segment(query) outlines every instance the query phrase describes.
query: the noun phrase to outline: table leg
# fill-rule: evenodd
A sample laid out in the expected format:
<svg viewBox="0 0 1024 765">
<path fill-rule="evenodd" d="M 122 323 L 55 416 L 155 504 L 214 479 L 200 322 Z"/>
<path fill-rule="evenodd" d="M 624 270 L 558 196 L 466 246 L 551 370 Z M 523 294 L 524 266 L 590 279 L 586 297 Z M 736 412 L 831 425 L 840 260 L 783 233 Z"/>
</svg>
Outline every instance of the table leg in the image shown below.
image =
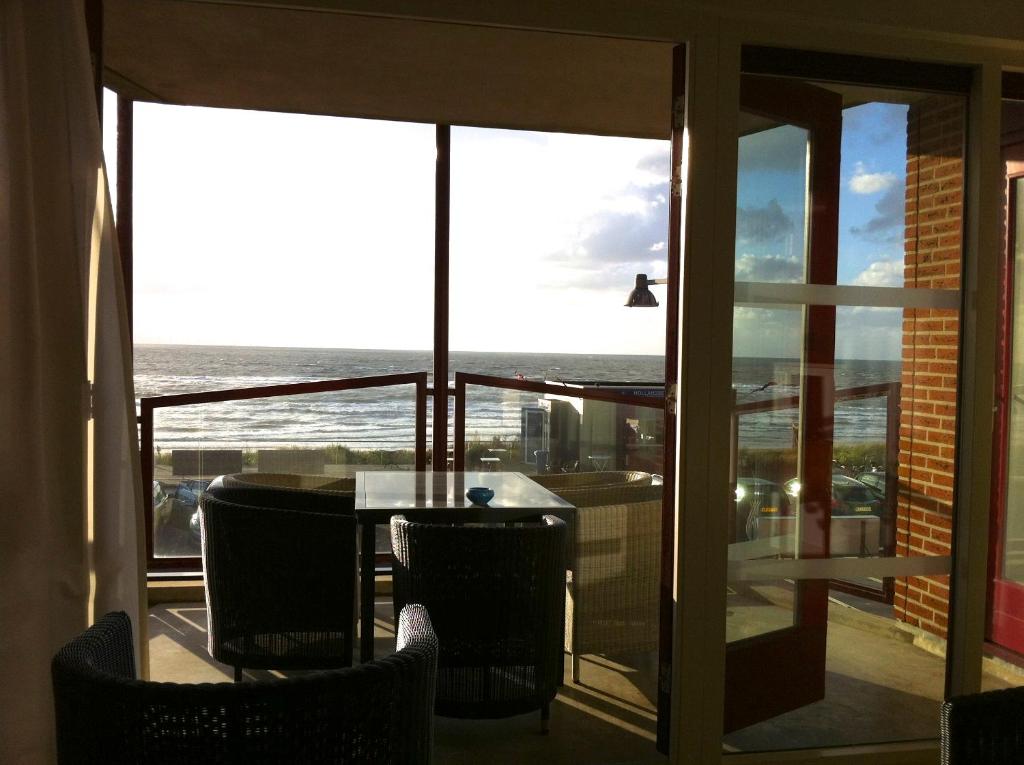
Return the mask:
<svg viewBox="0 0 1024 765">
<path fill-rule="evenodd" d="M 360 550 L 360 662 L 366 662 L 373 659 L 374 641 L 374 606 L 375 584 L 375 533 L 376 523 L 363 523 Z"/>
</svg>

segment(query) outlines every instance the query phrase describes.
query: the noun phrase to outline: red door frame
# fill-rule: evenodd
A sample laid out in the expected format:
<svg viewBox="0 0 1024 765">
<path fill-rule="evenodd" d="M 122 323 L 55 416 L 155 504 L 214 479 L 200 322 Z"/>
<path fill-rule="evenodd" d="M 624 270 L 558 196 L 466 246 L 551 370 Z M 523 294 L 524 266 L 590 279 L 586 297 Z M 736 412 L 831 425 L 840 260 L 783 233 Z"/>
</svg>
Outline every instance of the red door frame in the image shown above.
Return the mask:
<svg viewBox="0 0 1024 765">
<path fill-rule="evenodd" d="M 1024 653 L 1024 585 L 1002 579 L 1007 504 L 1009 416 L 1012 401 L 1011 380 L 1012 362 L 1015 270 L 1013 246 L 1017 235 L 1014 211 L 1017 203 L 1016 181 L 1024 176 L 1024 136 L 1016 136 L 1017 142 L 1003 146 L 1004 176 L 1004 237 L 1003 260 L 1001 269 L 999 355 L 997 360 L 996 411 L 993 451 L 996 456 L 993 474 L 990 537 L 987 640 L 1019 653 Z"/>
<path fill-rule="evenodd" d="M 824 698 L 828 600 L 828 580 L 806 580 L 797 582 L 794 621 L 792 627 L 737 641 L 727 645 L 724 731 L 728 733 Z M 810 175 L 808 181 L 811 205 L 808 239 L 807 283 L 831 285 L 837 284 L 839 175 L 842 120 L 842 97 L 837 93 L 796 81 L 746 75 L 741 80 L 741 109 L 810 131 Z M 802 488 L 799 536 L 801 558 L 829 557 L 831 462 L 832 458 L 835 331 L 835 306 L 808 306 L 805 315 L 804 359 L 801 386 L 801 433 L 799 461 Z"/>
</svg>

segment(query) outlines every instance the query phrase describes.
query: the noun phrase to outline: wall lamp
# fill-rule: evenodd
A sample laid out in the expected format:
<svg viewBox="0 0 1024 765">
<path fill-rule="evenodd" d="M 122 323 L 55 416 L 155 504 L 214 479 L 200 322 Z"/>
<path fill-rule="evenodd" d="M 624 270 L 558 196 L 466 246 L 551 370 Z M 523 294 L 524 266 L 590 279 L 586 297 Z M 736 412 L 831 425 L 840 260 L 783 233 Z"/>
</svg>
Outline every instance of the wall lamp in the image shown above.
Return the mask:
<svg viewBox="0 0 1024 765">
<path fill-rule="evenodd" d="M 635 288 L 631 291 L 625 304 L 626 307 L 658 307 L 659 304 L 652 292 L 648 288 L 650 285 L 661 284 L 668 284 L 668 278 L 656 279 L 648 279 L 647 274 L 636 274 Z"/>
</svg>

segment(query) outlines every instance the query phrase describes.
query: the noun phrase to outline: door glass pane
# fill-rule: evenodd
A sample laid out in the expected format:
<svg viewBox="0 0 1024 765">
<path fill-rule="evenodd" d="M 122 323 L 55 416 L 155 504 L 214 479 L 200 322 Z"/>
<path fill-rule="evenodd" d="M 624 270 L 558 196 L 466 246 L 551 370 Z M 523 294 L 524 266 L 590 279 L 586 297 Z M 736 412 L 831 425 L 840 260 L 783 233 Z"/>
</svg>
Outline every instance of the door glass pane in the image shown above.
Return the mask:
<svg viewBox="0 0 1024 765">
<path fill-rule="evenodd" d="M 1024 486 L 1024 392 L 1024 311 L 1015 309 L 1013 317 L 1013 330 L 1010 392 L 1008 399 L 1009 422 L 1007 451 L 1008 497 L 1020 497 Z M 1002 557 L 1002 577 L 1013 582 L 1024 582 L 1024 511 L 1017 502 L 1007 502 Z M 1024 240 L 1020 235 L 1024 221 L 1024 179 L 1016 179 L 1013 183 L 1014 207 L 1012 211 L 1016 236 L 1011 244 L 1014 261 L 1014 296 L 1024 295 Z"/>
<path fill-rule="evenodd" d="M 759 78 L 758 118 L 740 118 L 735 281 L 760 283 L 737 288 L 733 332 L 733 411 L 726 625 L 727 652 L 724 750 L 745 752 L 935 738 L 944 682 L 957 411 L 963 167 L 963 100 L 951 97 Z M 764 116 L 773 100 L 763 97 L 777 87 L 775 122 Z M 836 306 L 828 285 L 848 285 Z M 917 287 L 932 292 L 880 291 L 876 287 Z"/>
<path fill-rule="evenodd" d="M 806 268 L 806 205 L 808 142 L 808 131 L 791 125 L 766 125 L 763 119 L 743 114 L 746 131 L 739 139 L 736 233 L 736 281 L 803 282 Z"/>
<path fill-rule="evenodd" d="M 990 554 L 994 557 L 994 575 L 990 587 L 990 605 L 982 667 L 983 689 L 999 688 L 1004 683 L 1024 685 L 1024 515 L 1020 507 L 1024 489 L 1024 371 L 1024 241 L 1021 231 L 1024 224 L 1024 118 L 1024 102 L 1004 101 L 1002 111 L 1003 155 L 1007 194 L 1003 224 L 1007 245 L 1008 267 L 1006 273 L 1011 291 L 1003 308 L 1007 319 L 997 374 L 997 403 L 1001 414 L 996 425 L 1001 428 L 994 465 L 1000 472 L 993 521 L 995 528 L 994 543 Z"/>
</svg>

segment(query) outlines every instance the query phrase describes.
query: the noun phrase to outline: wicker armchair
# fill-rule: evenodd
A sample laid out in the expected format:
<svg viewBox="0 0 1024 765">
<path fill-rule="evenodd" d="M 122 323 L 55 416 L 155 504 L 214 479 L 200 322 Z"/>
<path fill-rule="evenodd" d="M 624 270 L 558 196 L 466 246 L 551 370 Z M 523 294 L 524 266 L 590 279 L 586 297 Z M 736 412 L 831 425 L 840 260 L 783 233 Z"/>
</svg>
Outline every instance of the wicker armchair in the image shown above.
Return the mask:
<svg viewBox="0 0 1024 765">
<path fill-rule="evenodd" d="M 652 478 L 651 474 L 641 471 L 604 471 L 540 474 L 531 477 L 534 481 L 555 493 L 559 493 L 564 489 L 578 489 L 602 486 L 609 486 L 622 484 L 640 486 L 646 486 L 651 484 Z"/>
<path fill-rule="evenodd" d="M 235 679 L 240 681 L 242 668 L 275 669 L 321 669 L 351 665 L 355 630 L 356 526 L 352 498 L 337 493 L 276 488 L 234 487 L 217 478 L 200 500 L 200 521 L 207 607 L 209 618 L 209 652 L 217 660 L 235 667 Z"/>
<path fill-rule="evenodd" d="M 237 473 L 221 476 L 222 485 L 226 488 L 271 488 L 328 492 L 354 496 L 355 486 L 355 478 L 345 477 L 283 473 L 258 472 L 256 473 Z"/>
<path fill-rule="evenodd" d="M 940 716 L 940 762 L 944 765 L 995 765 L 1024 762 L 1024 686 L 953 697 L 942 704 Z"/>
<path fill-rule="evenodd" d="M 580 681 L 580 655 L 587 653 L 635 653 L 657 650 L 660 600 L 659 588 L 662 508 L 662 486 L 621 485 L 617 486 L 561 490 L 557 493 L 577 508 L 570 558 L 570 574 L 567 585 L 565 650 L 572 654 L 572 680 Z"/>
<path fill-rule="evenodd" d="M 110 613 L 62 648 L 52 662 L 58 756 L 61 765 L 80 763 L 281 763 L 430 763 L 433 734 L 432 703 L 436 669 L 437 643 L 425 608 L 409 605 L 399 618 L 397 653 L 360 666 L 256 683 L 180 684 L 136 681 L 130 620 L 124 612 Z"/>
<path fill-rule="evenodd" d="M 408 522 L 404 516 L 394 516 L 391 525 L 394 554 L 394 605 L 396 614 L 409 603 L 422 603 L 429 611 L 439 639 L 440 653 L 435 711 L 440 715 L 467 718 L 499 718 L 541 710 L 541 729 L 547 731 L 550 705 L 563 678 L 563 648 L 566 524 L 554 516 L 507 526 L 450 526 Z"/>
</svg>

